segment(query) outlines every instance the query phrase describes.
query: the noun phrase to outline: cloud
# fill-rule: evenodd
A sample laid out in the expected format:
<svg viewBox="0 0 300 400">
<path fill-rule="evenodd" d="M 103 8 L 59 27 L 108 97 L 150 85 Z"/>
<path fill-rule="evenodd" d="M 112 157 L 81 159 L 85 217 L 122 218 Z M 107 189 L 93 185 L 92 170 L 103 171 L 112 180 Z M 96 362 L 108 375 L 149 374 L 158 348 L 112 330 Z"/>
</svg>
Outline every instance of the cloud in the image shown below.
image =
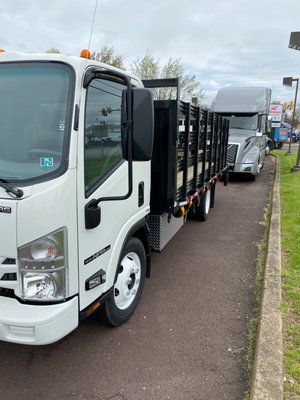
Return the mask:
<svg viewBox="0 0 300 400">
<path fill-rule="evenodd" d="M 127 67 L 138 57 L 142 57 L 148 50 L 163 63 L 170 58 L 180 58 L 190 73 L 196 74 L 208 98 L 212 98 L 220 87 L 231 85 L 254 85 L 271 87 L 273 91 L 273 98 L 290 101 L 295 90 L 282 87 L 282 76 L 300 76 L 300 52 L 288 49 L 290 31 L 299 31 L 300 0 L 290 0 L 287 12 L 283 4 L 268 0 L 238 0 L 200 0 L 191 0 L 184 2 L 177 0 L 162 0 L 158 2 L 146 0 L 99 0 L 91 43 L 91 50 L 99 51 L 103 46 L 113 46 L 117 54 L 123 55 Z M 96 0 L 72 0 L 48 0 L 2 0 L 0 4 L 1 24 L 0 47 L 14 51 L 43 52 L 51 47 L 55 47 L 68 54 L 79 55 L 81 49 L 88 46 Z"/>
</svg>

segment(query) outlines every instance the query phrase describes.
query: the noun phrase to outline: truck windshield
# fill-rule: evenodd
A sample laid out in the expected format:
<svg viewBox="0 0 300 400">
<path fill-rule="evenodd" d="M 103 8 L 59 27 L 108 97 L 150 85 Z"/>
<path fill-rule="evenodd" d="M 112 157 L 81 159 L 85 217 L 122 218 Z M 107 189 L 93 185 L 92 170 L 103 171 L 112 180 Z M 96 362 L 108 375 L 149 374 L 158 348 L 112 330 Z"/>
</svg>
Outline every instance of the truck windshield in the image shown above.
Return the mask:
<svg viewBox="0 0 300 400">
<path fill-rule="evenodd" d="M 72 92 L 73 72 L 72 68 L 62 63 L 47 62 L 14 62 L 0 64 L 0 179 L 10 182 L 20 182 L 41 181 L 63 172 L 66 167 L 67 154 L 70 129 L 71 100 Z"/>
<path fill-rule="evenodd" d="M 252 130 L 256 130 L 258 127 L 258 115 L 257 114 L 253 115 L 225 115 L 223 116 L 229 120 L 229 128 L 234 129 Z"/>
</svg>

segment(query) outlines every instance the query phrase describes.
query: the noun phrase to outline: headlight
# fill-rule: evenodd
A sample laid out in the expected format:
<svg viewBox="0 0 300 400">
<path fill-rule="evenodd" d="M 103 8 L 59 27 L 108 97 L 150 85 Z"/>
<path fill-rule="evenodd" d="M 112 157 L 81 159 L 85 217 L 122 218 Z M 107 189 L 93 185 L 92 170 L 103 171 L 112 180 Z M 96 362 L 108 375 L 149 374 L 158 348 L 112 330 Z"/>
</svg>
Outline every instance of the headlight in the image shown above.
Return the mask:
<svg viewBox="0 0 300 400">
<path fill-rule="evenodd" d="M 243 162 L 247 164 L 249 163 L 253 164 L 254 163 L 258 160 L 257 153 L 255 150 L 251 150 L 247 156 L 245 158 Z"/>
<path fill-rule="evenodd" d="M 26 273 L 23 277 L 23 283 L 24 291 L 28 298 L 37 298 L 42 299 L 50 297 L 54 297 L 57 290 L 57 285 L 55 277 L 54 279 L 54 274 L 46 273 Z"/>
<path fill-rule="evenodd" d="M 36 260 L 43 259 L 49 259 L 54 260 L 57 255 L 57 245 L 55 241 L 53 239 L 49 238 L 45 238 L 39 240 L 31 245 L 31 254 L 32 258 Z"/>
<path fill-rule="evenodd" d="M 18 258 L 20 282 L 21 284 L 20 291 L 22 299 L 26 300 L 41 301 L 59 301 L 64 299 L 68 296 L 67 277 L 68 268 L 67 249 L 67 232 L 65 228 L 62 228 L 57 231 L 19 248 L 18 251 Z"/>
</svg>

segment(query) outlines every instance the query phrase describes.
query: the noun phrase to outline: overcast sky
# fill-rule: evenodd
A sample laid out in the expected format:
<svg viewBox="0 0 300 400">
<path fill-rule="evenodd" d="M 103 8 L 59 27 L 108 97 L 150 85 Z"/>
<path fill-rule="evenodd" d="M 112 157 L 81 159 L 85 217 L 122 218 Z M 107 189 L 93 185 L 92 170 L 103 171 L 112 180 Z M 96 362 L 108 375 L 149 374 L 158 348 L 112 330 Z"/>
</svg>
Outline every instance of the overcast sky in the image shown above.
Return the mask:
<svg viewBox="0 0 300 400">
<path fill-rule="evenodd" d="M 104 46 L 113 46 L 116 54 L 124 56 L 125 66 L 129 67 L 133 60 L 144 55 L 148 50 L 163 63 L 170 58 L 181 58 L 187 72 L 196 74 L 206 95 L 209 106 L 217 90 L 224 86 L 264 86 L 272 88 L 272 100 L 289 101 L 294 99 L 296 82 L 292 88 L 282 87 L 282 77 L 287 76 L 300 77 L 300 52 L 288 48 L 290 32 L 300 30 L 300 0 L 289 0 L 284 2 L 276 0 L 128 0 L 98 0 L 98 5 L 90 48 L 91 51 L 98 51 Z M 96 0 L 1 0 L 0 5 L 1 24 L 0 29 L 0 47 L 10 51 L 35 52 L 43 52 L 52 47 L 56 47 L 62 52 L 79 56 L 80 50 L 88 46 Z"/>
</svg>

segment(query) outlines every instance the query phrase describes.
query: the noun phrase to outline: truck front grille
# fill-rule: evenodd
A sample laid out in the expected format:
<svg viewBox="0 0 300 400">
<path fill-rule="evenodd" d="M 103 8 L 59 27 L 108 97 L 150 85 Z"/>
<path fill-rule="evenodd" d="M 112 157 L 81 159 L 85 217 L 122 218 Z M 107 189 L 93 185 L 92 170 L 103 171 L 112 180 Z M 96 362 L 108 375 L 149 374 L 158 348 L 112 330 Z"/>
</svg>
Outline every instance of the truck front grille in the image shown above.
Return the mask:
<svg viewBox="0 0 300 400">
<path fill-rule="evenodd" d="M 235 163 L 238 149 L 238 145 L 236 144 L 229 144 L 228 147 L 227 158 L 227 162 L 230 163 Z"/>
<path fill-rule="evenodd" d="M 0 279 L 2 281 L 16 281 L 17 279 L 17 274 L 15 273 L 5 273 L 5 275 L 4 273 Z M 1 277 L 1 273 L 0 275 Z"/>
<path fill-rule="evenodd" d="M 0 287 L 0 296 L 14 298 L 15 296 L 14 290 L 13 289 L 5 288 Z"/>
<path fill-rule="evenodd" d="M 12 265 L 16 264 L 16 260 L 12 258 L 5 258 L 2 263 L 4 265 Z"/>
<path fill-rule="evenodd" d="M 17 268 L 16 259 L 8 257 L 0 257 L 0 297 L 4 296 L 5 297 L 15 297 L 15 290 L 18 290 L 18 283 Z"/>
</svg>

